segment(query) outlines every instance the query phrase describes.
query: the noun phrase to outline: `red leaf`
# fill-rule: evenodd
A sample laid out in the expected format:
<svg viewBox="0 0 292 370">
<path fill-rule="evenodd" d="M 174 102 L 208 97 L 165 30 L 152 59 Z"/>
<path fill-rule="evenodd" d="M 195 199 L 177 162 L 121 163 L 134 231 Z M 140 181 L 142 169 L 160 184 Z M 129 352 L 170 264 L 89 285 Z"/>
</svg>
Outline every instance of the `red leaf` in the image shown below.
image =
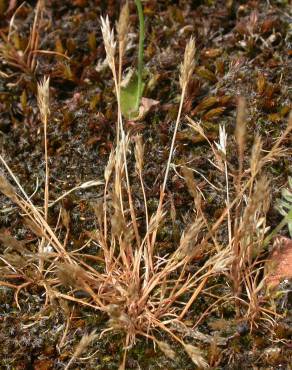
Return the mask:
<svg viewBox="0 0 292 370">
<path fill-rule="evenodd" d="M 279 236 L 275 240 L 272 251 L 267 262 L 266 262 L 267 286 L 271 288 L 276 287 L 284 279 L 288 278 L 292 278 L 292 240 L 285 237 Z"/>
</svg>

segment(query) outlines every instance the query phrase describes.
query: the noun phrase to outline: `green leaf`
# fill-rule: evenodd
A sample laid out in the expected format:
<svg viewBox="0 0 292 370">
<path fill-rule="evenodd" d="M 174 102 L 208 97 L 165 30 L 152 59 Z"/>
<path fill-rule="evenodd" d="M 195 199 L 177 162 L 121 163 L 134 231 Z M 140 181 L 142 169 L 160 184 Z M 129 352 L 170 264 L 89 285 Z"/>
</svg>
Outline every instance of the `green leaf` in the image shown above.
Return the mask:
<svg viewBox="0 0 292 370">
<path fill-rule="evenodd" d="M 283 189 L 282 192 L 282 198 L 277 200 L 277 202 L 276 207 L 280 214 L 284 216 L 285 216 L 285 220 L 289 231 L 291 239 L 292 237 L 292 179 L 290 176 L 288 179 L 289 184 L 289 188 L 287 189 Z"/>
<path fill-rule="evenodd" d="M 139 108 L 141 99 L 139 88 L 138 77 L 136 73 L 135 73 L 131 80 L 126 87 L 121 89 L 121 110 L 123 115 L 127 118 L 133 118 L 137 116 L 139 112 Z M 142 81 L 142 92 L 143 90 L 145 85 Z"/>
</svg>

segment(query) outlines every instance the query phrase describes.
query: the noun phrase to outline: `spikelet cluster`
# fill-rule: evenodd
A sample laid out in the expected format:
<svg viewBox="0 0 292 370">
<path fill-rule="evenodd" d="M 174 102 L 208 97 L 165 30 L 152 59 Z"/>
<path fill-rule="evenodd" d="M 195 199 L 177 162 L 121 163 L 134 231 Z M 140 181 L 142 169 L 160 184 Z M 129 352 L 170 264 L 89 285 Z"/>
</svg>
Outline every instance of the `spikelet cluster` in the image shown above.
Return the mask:
<svg viewBox="0 0 292 370">
<path fill-rule="evenodd" d="M 129 9 L 128 2 L 126 2 L 122 8 L 121 11 L 118 23 L 117 24 L 117 32 L 119 43 L 119 48 L 121 56 L 119 57 L 122 57 L 125 51 L 126 47 L 127 40 L 127 36 L 129 32 Z"/>
<path fill-rule="evenodd" d="M 105 48 L 106 52 L 106 58 L 110 68 L 113 71 L 115 67 L 115 57 L 116 43 L 114 35 L 114 30 L 110 28 L 110 25 L 108 16 L 106 16 L 106 18 L 101 17 L 101 29 Z"/>
<path fill-rule="evenodd" d="M 184 348 L 194 364 L 200 368 L 205 369 L 209 367 L 208 363 L 207 363 L 203 357 L 200 349 L 199 348 L 189 344 L 185 344 Z"/>
<path fill-rule="evenodd" d="M 13 187 L 3 174 L 0 171 L 0 192 L 2 193 L 6 196 L 12 200 L 16 200 L 17 199 L 15 190 Z"/>
<path fill-rule="evenodd" d="M 242 157 L 244 152 L 245 146 L 246 122 L 246 100 L 242 97 L 240 97 L 238 101 L 237 118 L 236 124 L 235 135 L 238 147 L 239 154 L 242 159 Z"/>
<path fill-rule="evenodd" d="M 195 41 L 193 37 L 191 37 L 187 45 L 186 46 L 184 56 L 184 60 L 180 68 L 180 85 L 182 90 L 185 89 L 193 73 L 195 65 L 195 51 L 196 53 Z"/>
<path fill-rule="evenodd" d="M 143 167 L 144 148 L 141 135 L 138 135 L 135 139 L 135 152 L 136 168 L 138 172 L 141 172 Z"/>
<path fill-rule="evenodd" d="M 38 105 L 40 111 L 41 119 L 44 122 L 47 118 L 50 112 L 49 107 L 49 90 L 50 78 L 48 77 L 49 78 L 44 77 L 43 81 L 39 83 L 38 84 L 38 93 L 37 97 Z"/>
</svg>

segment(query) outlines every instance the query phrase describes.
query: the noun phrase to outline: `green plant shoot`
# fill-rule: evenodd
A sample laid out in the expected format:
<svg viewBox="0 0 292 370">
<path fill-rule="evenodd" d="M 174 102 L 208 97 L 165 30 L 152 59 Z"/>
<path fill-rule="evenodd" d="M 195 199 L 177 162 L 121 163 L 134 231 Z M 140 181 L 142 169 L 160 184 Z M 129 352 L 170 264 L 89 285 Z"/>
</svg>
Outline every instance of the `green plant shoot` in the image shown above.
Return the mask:
<svg viewBox="0 0 292 370">
<path fill-rule="evenodd" d="M 143 90 L 145 85 L 142 80 L 143 67 L 144 51 L 144 43 L 145 31 L 143 10 L 141 0 L 134 0 L 137 8 L 139 20 L 139 36 L 138 57 L 138 61 L 137 70 L 129 83 L 125 88 L 121 89 L 121 109 L 124 116 L 128 118 L 133 118 L 138 115 L 139 108 L 142 96 Z"/>
<path fill-rule="evenodd" d="M 291 189 L 283 189 L 282 192 L 282 198 L 277 200 L 277 203 L 276 207 L 280 214 L 284 216 L 284 217 L 280 223 L 271 231 L 265 239 L 263 245 L 265 249 L 269 244 L 273 237 L 279 233 L 282 229 L 284 227 L 287 225 L 290 236 L 292 239 L 292 177 L 288 177 L 289 188 Z"/>
</svg>

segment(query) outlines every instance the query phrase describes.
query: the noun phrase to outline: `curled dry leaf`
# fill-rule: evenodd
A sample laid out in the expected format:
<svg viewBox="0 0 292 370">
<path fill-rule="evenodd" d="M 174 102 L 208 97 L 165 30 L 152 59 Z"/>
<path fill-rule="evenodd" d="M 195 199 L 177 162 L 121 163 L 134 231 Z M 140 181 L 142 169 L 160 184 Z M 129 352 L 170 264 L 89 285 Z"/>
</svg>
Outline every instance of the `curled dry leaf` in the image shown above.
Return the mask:
<svg viewBox="0 0 292 370">
<path fill-rule="evenodd" d="M 292 239 L 280 236 L 276 238 L 274 243 L 273 248 L 265 267 L 266 271 L 266 283 L 269 288 L 273 288 L 279 285 L 282 280 L 288 278 L 292 278 Z"/>
<path fill-rule="evenodd" d="M 6 12 L 7 13 L 9 13 L 13 11 L 17 5 L 17 0 L 10 0 L 8 4 L 9 4 L 8 8 Z"/>
<path fill-rule="evenodd" d="M 132 117 L 132 121 L 138 121 L 144 119 L 146 115 L 152 108 L 160 103 L 160 102 L 156 100 L 143 97 L 142 96 L 141 103 L 141 104 L 139 108 L 139 113 L 137 117 L 133 118 Z"/>
</svg>

